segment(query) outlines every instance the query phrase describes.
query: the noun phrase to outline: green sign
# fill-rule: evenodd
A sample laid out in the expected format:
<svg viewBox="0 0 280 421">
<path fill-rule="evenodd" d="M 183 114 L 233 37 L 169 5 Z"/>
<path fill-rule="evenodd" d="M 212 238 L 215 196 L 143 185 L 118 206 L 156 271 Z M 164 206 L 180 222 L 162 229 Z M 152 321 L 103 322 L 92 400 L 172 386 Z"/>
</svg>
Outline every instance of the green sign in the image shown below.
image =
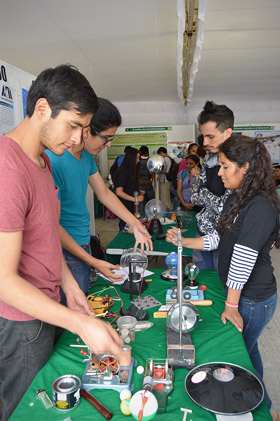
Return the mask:
<svg viewBox="0 0 280 421">
<path fill-rule="evenodd" d="M 131 145 L 132 144 L 141 146 L 142 145 L 149 144 L 153 143 L 162 144 L 167 142 L 167 136 L 165 132 L 160 132 L 162 133 L 145 133 L 117 134 L 114 139 L 112 146 L 116 144 L 120 145 L 121 144 L 125 146 L 127 145 Z"/>
<path fill-rule="evenodd" d="M 166 127 L 148 127 L 130 128 L 125 128 L 125 131 L 128 132 L 135 132 L 152 131 L 163 131 L 172 130 L 172 127 L 170 126 Z"/>
<path fill-rule="evenodd" d="M 234 126 L 234 131 L 242 131 L 249 130 L 247 131 L 256 130 L 274 130 L 275 126 Z"/>
<path fill-rule="evenodd" d="M 123 153 L 124 149 L 127 145 L 134 147 L 138 149 L 143 145 L 147 146 L 150 150 L 150 154 L 155 153 L 160 146 L 166 147 L 167 141 L 167 136 L 166 132 L 159 132 L 155 133 L 133 133 L 117 134 L 114 139 L 111 146 L 108 150 L 108 160 L 114 159 L 119 155 Z"/>
</svg>

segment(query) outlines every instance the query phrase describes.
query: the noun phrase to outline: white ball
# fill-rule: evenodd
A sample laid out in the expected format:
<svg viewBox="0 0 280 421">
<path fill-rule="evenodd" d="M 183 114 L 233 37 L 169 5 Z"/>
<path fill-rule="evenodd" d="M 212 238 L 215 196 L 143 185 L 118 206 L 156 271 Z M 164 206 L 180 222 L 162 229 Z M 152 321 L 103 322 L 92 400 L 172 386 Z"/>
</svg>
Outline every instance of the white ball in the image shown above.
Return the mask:
<svg viewBox="0 0 280 421">
<path fill-rule="evenodd" d="M 130 390 L 128 389 L 123 389 L 120 393 L 120 400 L 123 401 L 123 400 L 131 398 L 132 394 Z"/>
<path fill-rule="evenodd" d="M 143 374 L 144 372 L 144 367 L 142 366 L 138 366 L 137 369 L 136 368 L 138 374 Z"/>
<path fill-rule="evenodd" d="M 136 392 L 131 399 L 130 404 L 130 409 L 131 413 L 135 420 L 139 420 L 139 414 L 141 411 L 142 415 L 142 419 L 146 421 L 150 420 L 155 416 L 158 409 L 158 404 L 157 400 L 154 395 L 150 392 L 146 390 L 141 390 L 137 392 Z"/>
</svg>

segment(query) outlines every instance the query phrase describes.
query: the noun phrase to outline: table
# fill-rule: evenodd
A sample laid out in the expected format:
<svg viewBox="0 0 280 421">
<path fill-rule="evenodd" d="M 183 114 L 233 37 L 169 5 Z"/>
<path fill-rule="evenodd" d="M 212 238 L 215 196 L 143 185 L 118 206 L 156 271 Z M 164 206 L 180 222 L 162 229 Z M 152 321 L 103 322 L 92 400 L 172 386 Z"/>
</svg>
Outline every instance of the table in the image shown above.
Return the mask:
<svg viewBox="0 0 280 421">
<path fill-rule="evenodd" d="M 212 271 L 201 271 L 197 279 L 199 283 L 207 286 L 205 293 L 205 299 L 213 299 L 213 305 L 208 307 L 198 307 L 201 320 L 195 330 L 191 332 L 192 341 L 196 349 L 196 365 L 211 362 L 226 362 L 240 365 L 253 372 L 253 367 L 244 344 L 241 333 L 229 322 L 224 326 L 220 320 L 220 316 L 224 308 L 225 296 L 217 273 Z M 34 397 L 37 389 L 42 388 L 52 397 L 52 383 L 58 377 L 67 374 L 74 374 L 81 378 L 86 365 L 82 362 L 83 357 L 77 348 L 70 348 L 70 344 L 76 343 L 74 335 L 66 330 L 56 345 L 52 354 L 45 366 L 37 375 L 13 414 L 10 420 L 47 421 L 60 421 L 65 420 L 70 416 L 72 421 L 89 420 L 105 421 L 103 417 L 90 405 L 83 399 L 78 407 L 74 410 L 62 413 L 53 408 L 45 410 L 40 401 Z M 216 421 L 215 415 L 204 410 L 192 402 L 185 391 L 184 382 L 188 370 L 184 368 L 175 370 L 174 389 L 168 400 L 166 413 L 156 415 L 154 421 L 182 420 L 184 414 L 180 411 L 181 407 L 192 409 L 192 414 L 189 418 L 195 421 Z M 147 357 L 166 358 L 166 338 L 165 333 L 166 319 L 153 319 L 152 315 L 159 307 L 148 309 L 150 320 L 154 322 L 154 326 L 147 331 L 137 332 L 135 341 L 132 345 L 132 354 L 139 365 L 145 366 Z M 120 411 L 120 401 L 118 392 L 110 390 L 93 390 L 92 394 L 113 412 L 113 421 L 122 421 L 126 418 Z M 173 284 L 160 279 L 161 269 L 156 269 L 148 288 L 142 295 L 151 295 L 165 304 L 165 291 Z M 261 421 L 272 420 L 267 406 L 264 401 L 253 413 L 254 421 Z M 134 392 L 141 390 L 142 378 L 134 369 L 133 380 Z M 129 308 L 129 294 L 119 293 L 124 301 L 124 307 Z M 93 289 L 98 291 L 105 282 L 99 277 Z M 120 291 L 120 286 L 115 287 Z M 129 416 L 128 421 L 133 419 Z M 120 305 L 116 303 L 117 309 Z"/>
<path fill-rule="evenodd" d="M 121 231 L 115 237 L 109 244 L 106 248 L 105 253 L 105 259 L 113 264 L 118 264 L 120 257 L 124 251 L 129 248 L 133 248 L 135 243 L 135 239 L 133 234 L 125 233 Z M 148 254 L 151 256 L 165 256 L 172 251 L 177 252 L 177 247 L 169 243 L 164 240 L 156 240 L 157 235 L 152 235 L 153 243 L 153 250 Z M 195 237 L 197 231 L 197 227 L 195 215 L 196 215 L 194 211 L 183 212 L 185 216 L 182 219 L 183 225 L 183 229 L 188 230 L 182 233 L 184 237 Z M 164 233 L 166 233 L 168 229 L 173 228 L 177 226 L 176 224 L 172 224 L 168 225 L 162 225 Z M 192 256 L 192 249 L 184 248 L 183 250 L 183 254 L 188 256 Z"/>
</svg>

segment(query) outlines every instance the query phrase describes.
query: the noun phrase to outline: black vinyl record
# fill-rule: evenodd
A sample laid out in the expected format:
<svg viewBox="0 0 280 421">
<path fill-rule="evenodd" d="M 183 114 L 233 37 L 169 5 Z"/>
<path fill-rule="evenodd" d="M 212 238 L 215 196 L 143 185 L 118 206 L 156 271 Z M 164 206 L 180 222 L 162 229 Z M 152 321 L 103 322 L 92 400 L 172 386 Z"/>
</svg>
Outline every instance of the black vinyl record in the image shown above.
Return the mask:
<svg viewBox="0 0 280 421">
<path fill-rule="evenodd" d="M 223 415 L 235 415 L 248 413 L 257 408 L 263 400 L 264 392 L 262 384 L 254 374 L 244 368 L 234 364 L 219 362 L 214 362 L 200 365 L 192 369 L 186 377 L 185 386 L 187 392 L 189 396 L 195 403 L 208 411 Z"/>
</svg>

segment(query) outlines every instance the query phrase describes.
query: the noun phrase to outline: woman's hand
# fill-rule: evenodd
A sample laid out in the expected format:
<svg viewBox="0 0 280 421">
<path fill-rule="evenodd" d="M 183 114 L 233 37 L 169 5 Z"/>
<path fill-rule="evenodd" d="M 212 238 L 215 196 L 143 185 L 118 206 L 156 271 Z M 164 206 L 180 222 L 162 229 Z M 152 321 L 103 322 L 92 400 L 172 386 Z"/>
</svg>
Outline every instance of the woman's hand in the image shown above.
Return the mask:
<svg viewBox="0 0 280 421">
<path fill-rule="evenodd" d="M 193 210 L 194 206 L 192 203 L 185 203 L 185 201 L 183 205 L 186 210 Z"/>
<path fill-rule="evenodd" d="M 95 263 L 94 267 L 98 270 L 101 274 L 112 282 L 115 282 L 123 280 L 123 276 L 125 275 L 117 275 L 113 272 L 110 271 L 113 270 L 120 270 L 121 268 L 120 266 L 114 265 L 108 262 L 102 260 L 98 260 L 98 263 Z"/>
<path fill-rule="evenodd" d="M 138 202 L 143 202 L 144 198 L 144 195 L 140 194 L 137 199 Z"/>
<path fill-rule="evenodd" d="M 200 171 L 198 167 L 197 166 L 193 168 L 192 168 L 190 172 L 191 176 L 193 176 L 197 179 L 200 173 Z"/>
<path fill-rule="evenodd" d="M 225 309 L 221 316 L 221 319 L 224 324 L 226 324 L 227 319 L 228 320 L 241 332 L 243 331 L 243 320 L 238 310 L 238 308 L 230 307 L 226 305 L 225 304 Z"/>
<path fill-rule="evenodd" d="M 133 225 L 133 231 L 135 238 L 135 244 L 134 248 L 136 249 L 139 243 L 140 245 L 141 243 L 141 250 L 144 250 L 144 244 L 146 247 L 147 254 L 149 254 L 149 250 L 153 250 L 153 245 L 150 234 L 149 233 L 145 227 L 137 220 L 137 224 Z"/>
<path fill-rule="evenodd" d="M 172 244 L 177 246 L 177 238 L 178 234 L 177 229 L 169 229 L 166 234 L 166 241 L 172 243 Z"/>
</svg>

